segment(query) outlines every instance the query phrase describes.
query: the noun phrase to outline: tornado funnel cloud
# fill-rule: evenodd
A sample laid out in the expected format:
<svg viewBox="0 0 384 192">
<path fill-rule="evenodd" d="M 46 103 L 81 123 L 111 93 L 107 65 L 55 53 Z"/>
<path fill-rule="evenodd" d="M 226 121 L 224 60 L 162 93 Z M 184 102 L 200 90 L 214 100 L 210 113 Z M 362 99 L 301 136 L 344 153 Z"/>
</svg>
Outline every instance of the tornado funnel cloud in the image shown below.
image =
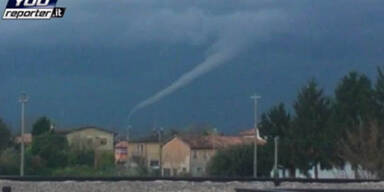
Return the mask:
<svg viewBox="0 0 384 192">
<path fill-rule="evenodd" d="M 202 75 L 208 72 L 229 60 L 233 57 L 234 53 L 231 51 L 228 50 L 224 51 L 217 52 L 208 56 L 205 60 L 190 71 L 184 74 L 170 85 L 164 89 L 158 92 L 154 95 L 136 105 L 130 112 L 128 116 L 128 122 L 134 113 L 143 108 L 157 102 L 163 98 L 171 94 L 177 90 L 187 85 Z"/>
<path fill-rule="evenodd" d="M 256 13 L 238 13 L 220 18 L 216 19 L 218 25 L 225 23 L 230 23 L 230 25 L 223 24 L 223 26 L 218 33 L 218 39 L 211 45 L 209 54 L 203 62 L 197 65 L 191 70 L 180 77 L 166 88 L 161 90 L 152 96 L 136 105 L 130 112 L 128 116 L 129 123 L 133 114 L 139 110 L 145 107 L 155 103 L 190 83 L 201 76 L 219 66 L 229 61 L 252 44 L 263 41 L 263 39 L 268 40 L 274 31 L 281 31 L 281 29 L 285 24 L 286 16 L 279 11 L 270 10 L 272 11 L 260 11 Z"/>
</svg>

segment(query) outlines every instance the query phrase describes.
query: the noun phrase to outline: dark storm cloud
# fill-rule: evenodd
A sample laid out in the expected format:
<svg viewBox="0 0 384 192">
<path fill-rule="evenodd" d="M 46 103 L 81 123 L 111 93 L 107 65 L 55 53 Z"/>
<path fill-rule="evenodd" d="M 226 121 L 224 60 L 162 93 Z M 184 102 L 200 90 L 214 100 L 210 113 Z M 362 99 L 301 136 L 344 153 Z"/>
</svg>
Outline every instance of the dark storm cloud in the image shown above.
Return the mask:
<svg viewBox="0 0 384 192">
<path fill-rule="evenodd" d="M 225 127 L 251 125 L 250 117 L 244 117 L 248 107 L 247 96 L 256 90 L 264 90 L 266 95 L 266 107 L 279 101 L 291 101 L 295 91 L 308 78 L 315 76 L 329 91 L 333 86 L 329 79 L 336 80 L 344 73 L 354 69 L 363 71 L 372 76 L 375 68 L 384 59 L 382 46 L 384 30 L 383 18 L 384 2 L 380 0 L 309 1 L 297 0 L 287 1 L 255 0 L 195 0 L 119 0 L 108 2 L 97 0 L 59 0 L 57 5 L 67 7 L 67 13 L 63 19 L 44 21 L 1 21 L 0 26 L 0 81 L 0 88 L 6 91 L 6 96 L 2 95 L 0 112 L 11 121 L 17 121 L 15 97 L 24 89 L 34 96 L 34 107 L 31 112 L 35 114 L 51 114 L 66 124 L 95 123 L 110 126 L 124 126 L 123 122 L 129 111 L 135 104 L 160 90 L 200 63 L 218 47 L 237 47 L 236 43 L 250 43 L 230 61 L 173 96 L 171 100 L 180 102 L 173 103 L 166 99 L 158 105 L 169 108 L 169 115 L 160 115 L 163 121 L 169 124 L 204 120 L 211 121 Z M 192 118 L 180 115 L 181 105 L 185 101 L 181 98 L 193 99 L 192 105 L 183 106 L 191 111 L 187 114 L 198 114 Z M 238 116 L 224 120 L 233 109 L 220 104 L 224 103 L 236 107 Z M 139 122 L 143 123 L 149 121 L 148 110 L 137 116 Z M 206 99 L 219 94 L 223 90 L 227 91 L 223 99 Z M 282 96 L 277 90 L 289 92 L 288 96 Z M 5 7 L 6 1 L 1 1 L 0 7 Z M 206 105 L 206 112 L 198 113 Z M 253 22 L 260 17 L 263 22 Z M 255 85 L 256 80 L 264 83 Z M 49 96 L 42 97 L 47 92 Z M 207 96 L 196 97 L 202 94 Z"/>
<path fill-rule="evenodd" d="M 229 27 L 235 25 L 240 22 L 247 22 L 248 15 L 262 11 L 270 11 L 269 9 L 259 8 L 252 10 L 239 10 L 235 9 L 219 14 L 215 12 L 214 3 L 201 3 L 195 2 L 196 5 L 183 4 L 177 1 L 167 1 L 160 3 L 156 1 L 116 1 L 107 5 L 102 1 L 83 1 L 77 2 L 70 1 L 66 2 L 61 2 L 63 6 L 67 6 L 69 11 L 64 22 L 59 21 L 31 23 L 24 24 L 22 28 L 18 23 L 6 23 L 5 28 L 2 32 L 3 37 L 18 39 L 23 36 L 23 31 L 19 29 L 29 30 L 36 33 L 33 37 L 19 39 L 27 43 L 34 43 L 53 46 L 58 42 L 64 42 L 72 44 L 72 41 L 64 41 L 67 39 L 75 40 L 79 43 L 88 45 L 93 43 L 98 44 L 117 45 L 122 46 L 136 45 L 145 42 L 170 44 L 181 43 L 201 44 L 226 32 Z M 56 37 L 50 39 L 46 37 Z M 127 44 L 122 45 L 122 41 Z M 240 17 L 244 14 L 244 18 Z"/>
</svg>

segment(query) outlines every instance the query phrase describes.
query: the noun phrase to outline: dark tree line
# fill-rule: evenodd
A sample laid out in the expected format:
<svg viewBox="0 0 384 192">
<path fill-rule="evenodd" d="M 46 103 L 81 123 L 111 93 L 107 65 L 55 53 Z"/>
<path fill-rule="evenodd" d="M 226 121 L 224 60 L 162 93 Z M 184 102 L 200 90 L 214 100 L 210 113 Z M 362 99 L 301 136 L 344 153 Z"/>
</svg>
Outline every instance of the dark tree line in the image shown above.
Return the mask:
<svg viewBox="0 0 384 192">
<path fill-rule="evenodd" d="M 382 68 L 377 68 L 377 80 L 373 83 L 366 75 L 355 72 L 351 72 L 342 78 L 334 91 L 333 95 L 326 95 L 323 89 L 319 87 L 315 80 L 311 80 L 300 89 L 292 107 L 293 113 L 288 112 L 284 104 L 280 103 L 261 116 L 260 128 L 261 134 L 270 138 L 263 154 L 259 155 L 263 162 L 273 162 L 273 146 L 273 138 L 277 136 L 280 138 L 279 147 L 279 165 L 283 170 L 283 174 L 294 178 L 297 168 L 302 173 L 309 176 L 309 170 L 314 168 L 314 177 L 318 177 L 319 169 L 341 168 L 347 163 L 351 164 L 357 177 L 359 176 L 358 169 L 368 171 L 377 176 L 382 177 L 384 172 L 384 158 L 377 154 L 383 154 L 384 112 L 384 74 Z M 251 172 L 244 174 L 238 171 L 232 172 L 225 168 L 230 164 L 222 163 L 226 153 L 231 154 L 234 148 L 217 154 L 223 158 L 214 158 L 211 163 L 212 171 L 215 175 L 220 175 L 220 167 L 228 173 L 252 176 Z M 243 166 L 253 166 L 248 163 Z M 214 166 L 219 164 L 223 166 Z"/>
</svg>

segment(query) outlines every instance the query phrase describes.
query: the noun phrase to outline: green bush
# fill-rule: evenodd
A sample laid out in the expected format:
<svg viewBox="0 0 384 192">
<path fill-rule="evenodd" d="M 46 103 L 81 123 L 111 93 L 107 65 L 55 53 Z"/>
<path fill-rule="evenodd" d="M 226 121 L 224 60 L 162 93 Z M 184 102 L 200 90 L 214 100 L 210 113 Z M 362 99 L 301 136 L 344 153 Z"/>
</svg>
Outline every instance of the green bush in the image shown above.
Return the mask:
<svg viewBox="0 0 384 192">
<path fill-rule="evenodd" d="M 32 152 L 31 146 L 29 146 L 26 148 L 25 155 L 25 174 L 28 175 L 43 175 L 45 176 L 50 174 L 50 169 L 46 167 L 46 161 L 39 156 L 37 155 L 33 155 Z"/>
<path fill-rule="evenodd" d="M 37 136 L 33 139 L 31 151 L 33 156 L 38 156 L 43 159 L 46 163 L 46 167 L 49 168 L 55 168 L 64 167 L 67 165 L 68 161 L 68 156 L 69 148 L 67 140 L 63 135 L 47 133 L 39 136 Z"/>
<path fill-rule="evenodd" d="M 0 155 L 0 175 L 18 175 L 19 173 L 20 155 L 14 148 L 6 148 Z"/>
<path fill-rule="evenodd" d="M 70 167 L 71 166 L 92 166 L 94 165 L 94 161 L 95 155 L 94 151 L 90 150 L 71 150 L 68 155 L 68 159 Z"/>
<path fill-rule="evenodd" d="M 221 150 L 217 152 L 215 156 L 210 161 L 207 168 L 208 174 L 214 176 L 231 177 L 235 176 L 239 177 L 249 177 L 253 175 L 253 169 L 254 145 L 240 145 Z M 273 159 L 271 155 L 271 144 L 266 144 L 268 145 L 258 147 L 258 176 L 270 177 L 270 173 L 273 165 Z"/>
<path fill-rule="evenodd" d="M 100 151 L 96 152 L 96 159 L 95 168 L 102 170 L 108 169 L 110 168 L 114 168 L 115 165 L 114 154 L 113 152 L 103 151 Z"/>
</svg>

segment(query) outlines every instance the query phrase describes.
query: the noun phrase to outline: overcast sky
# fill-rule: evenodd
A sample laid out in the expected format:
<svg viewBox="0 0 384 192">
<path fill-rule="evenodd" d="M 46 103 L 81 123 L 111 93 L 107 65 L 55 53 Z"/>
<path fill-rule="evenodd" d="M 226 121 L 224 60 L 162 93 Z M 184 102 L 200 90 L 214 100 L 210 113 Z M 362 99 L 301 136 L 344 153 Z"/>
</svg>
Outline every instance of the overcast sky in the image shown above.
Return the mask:
<svg viewBox="0 0 384 192">
<path fill-rule="evenodd" d="M 46 21 L 0 21 L 0 116 L 14 128 L 18 128 L 20 111 L 17 99 L 22 91 L 31 96 L 27 108 L 28 125 L 39 116 L 45 115 L 51 118 L 62 128 L 91 125 L 124 130 L 128 124 L 128 114 L 136 105 L 166 88 L 185 74 L 202 65 L 200 72 L 183 85 L 132 114 L 131 123 L 136 131 L 148 129 L 155 123 L 164 127 L 175 127 L 202 122 L 214 124 L 220 131 L 232 132 L 252 126 L 252 102 L 249 97 L 256 92 L 261 96 L 260 111 L 265 111 L 281 101 L 290 106 L 294 100 L 298 89 L 313 77 L 330 95 L 341 77 L 350 71 L 356 70 L 374 78 L 377 66 L 383 66 L 384 14 L 384 0 L 320 0 L 275 1 L 269 0 L 118 0 L 111 1 L 91 0 L 58 0 L 57 6 L 67 8 L 65 18 Z M 0 4 L 4 9 L 7 2 L 3 0 Z M 212 60 L 211 65 L 204 65 Z"/>
</svg>

